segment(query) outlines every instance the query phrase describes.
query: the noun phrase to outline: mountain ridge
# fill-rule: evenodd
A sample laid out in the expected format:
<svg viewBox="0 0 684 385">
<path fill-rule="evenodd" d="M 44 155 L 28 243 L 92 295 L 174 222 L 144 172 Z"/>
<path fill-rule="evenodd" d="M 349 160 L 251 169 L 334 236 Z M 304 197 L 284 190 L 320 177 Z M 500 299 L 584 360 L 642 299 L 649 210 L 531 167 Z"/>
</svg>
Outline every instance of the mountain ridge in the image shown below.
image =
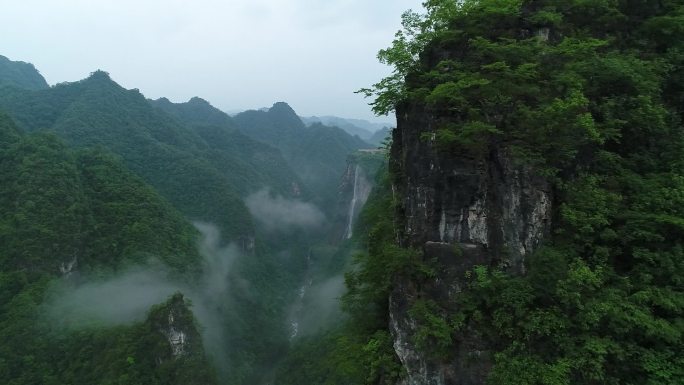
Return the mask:
<svg viewBox="0 0 684 385">
<path fill-rule="evenodd" d="M 357 135 L 362 139 L 372 144 L 376 144 L 377 140 L 374 137 L 378 131 L 395 126 L 393 123 L 376 123 L 361 119 L 350 118 L 346 118 L 330 115 L 325 115 L 323 116 L 314 116 L 300 117 L 306 125 L 311 125 L 315 123 L 319 123 L 330 126 L 335 126 L 343 129 L 351 135 Z"/>
<path fill-rule="evenodd" d="M 318 123 L 307 127 L 290 106 L 283 102 L 277 102 L 267 111 L 250 110 L 236 115 L 233 118 L 242 133 L 254 139 L 268 144 L 279 149 L 292 168 L 306 184 L 319 193 L 315 201 L 331 214 L 335 203 L 340 175 L 344 174 L 347 156 L 358 149 L 371 148 L 369 144 L 357 137 L 352 136 L 340 128 L 327 126 Z"/>
<path fill-rule="evenodd" d="M 0 55 L 0 86 L 11 86 L 26 89 L 36 90 L 37 89 L 44 89 L 49 87 L 47 82 L 33 64 L 21 61 L 13 61 L 4 56 Z"/>
<path fill-rule="evenodd" d="M 140 178 L 127 169 L 116 156 L 97 150 L 73 150 L 52 133 L 17 133 L 8 117 L 0 113 L 0 141 L 0 241 L 0 310 L 0 382 L 8 384 L 43 383 L 91 383 L 95 381 L 115 381 L 125 375 L 142 383 L 153 383 L 168 371 L 191 371 L 203 383 L 214 383 L 212 370 L 205 359 L 201 341 L 187 348 L 193 359 L 169 360 L 162 369 L 156 358 L 167 356 L 159 352 L 172 348 L 170 342 L 159 333 L 148 333 L 149 319 L 112 328 L 87 328 L 75 332 L 65 327 L 80 317 L 59 312 L 57 316 L 49 311 L 51 301 L 55 301 L 60 287 L 76 289 L 96 277 L 122 270 L 131 265 L 145 265 L 152 256 L 163 263 L 177 276 L 191 281 L 199 272 L 201 258 L 195 246 L 199 233 L 170 204 Z M 198 335 L 195 326 L 185 322 L 182 330 L 193 336 Z M 168 308 L 161 304 L 158 311 Z M 102 300 L 103 306 L 113 306 Z"/>
</svg>

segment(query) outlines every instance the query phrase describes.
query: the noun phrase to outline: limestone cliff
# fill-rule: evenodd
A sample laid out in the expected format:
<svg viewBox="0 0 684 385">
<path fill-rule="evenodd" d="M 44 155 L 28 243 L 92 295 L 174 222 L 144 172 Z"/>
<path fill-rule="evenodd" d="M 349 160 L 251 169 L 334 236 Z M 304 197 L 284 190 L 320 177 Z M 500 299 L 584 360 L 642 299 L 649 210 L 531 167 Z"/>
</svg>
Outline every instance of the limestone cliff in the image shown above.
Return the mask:
<svg viewBox="0 0 684 385">
<path fill-rule="evenodd" d="M 153 353 L 156 366 L 156 372 L 162 383 L 175 384 L 211 385 L 216 383 L 216 377 L 207 359 L 201 337 L 191 311 L 182 293 L 176 293 L 165 303 L 154 307 L 150 313 L 146 324 L 149 328 L 148 334 L 153 347 Z"/>
<path fill-rule="evenodd" d="M 517 162 L 503 144 L 491 144 L 481 157 L 440 149 L 434 141 L 432 133 L 441 125 L 447 123 L 449 118 L 437 116 L 421 105 L 401 105 L 397 111 L 398 128 L 394 130 L 390 166 L 394 179 L 393 188 L 399 202 L 398 217 L 401 244 L 423 250 L 423 259 L 437 262 L 437 276 L 427 282 L 413 282 L 409 279 L 397 277 L 390 299 L 390 325 L 396 353 L 408 372 L 407 385 L 480 384 L 484 382 L 490 363 L 486 345 L 475 332 L 458 336 L 453 360 L 449 362 L 428 358 L 416 348 L 412 338 L 417 326 L 407 311 L 417 298 L 428 298 L 435 301 L 446 311 L 453 311 L 453 300 L 461 291 L 465 282 L 465 272 L 477 265 L 502 266 L 514 274 L 525 274 L 524 258 L 538 246 L 550 227 L 552 196 L 550 184 L 528 167 Z"/>
</svg>

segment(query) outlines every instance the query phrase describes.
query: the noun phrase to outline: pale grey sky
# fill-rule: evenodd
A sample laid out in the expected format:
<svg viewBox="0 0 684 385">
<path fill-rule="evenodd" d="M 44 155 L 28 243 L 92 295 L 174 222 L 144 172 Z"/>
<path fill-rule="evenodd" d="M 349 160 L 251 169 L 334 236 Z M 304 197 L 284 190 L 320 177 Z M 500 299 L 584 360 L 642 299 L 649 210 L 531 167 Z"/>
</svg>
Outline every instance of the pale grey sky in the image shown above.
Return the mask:
<svg viewBox="0 0 684 385">
<path fill-rule="evenodd" d="M 167 97 L 176 103 L 198 95 L 225 111 L 269 106 L 276 101 L 286 101 L 301 115 L 328 115 L 389 121 L 388 117 L 374 118 L 362 96 L 352 93 L 357 89 L 368 86 L 389 73 L 389 68 L 377 63 L 376 52 L 389 45 L 400 26 L 400 14 L 407 9 L 419 10 L 423 0 L 109 0 L 0 0 L 0 54 L 12 59 L 33 62 L 50 84 L 81 79 L 96 69 L 108 71 L 114 80 L 126 88 L 137 88 L 149 98 Z"/>
</svg>

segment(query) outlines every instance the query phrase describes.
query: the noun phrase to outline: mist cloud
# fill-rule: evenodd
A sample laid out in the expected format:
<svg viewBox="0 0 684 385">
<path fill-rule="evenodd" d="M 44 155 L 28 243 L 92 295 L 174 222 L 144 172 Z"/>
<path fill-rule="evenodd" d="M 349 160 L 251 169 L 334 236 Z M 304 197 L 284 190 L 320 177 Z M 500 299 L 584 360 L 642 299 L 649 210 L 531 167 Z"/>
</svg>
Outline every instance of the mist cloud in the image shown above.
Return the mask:
<svg viewBox="0 0 684 385">
<path fill-rule="evenodd" d="M 221 238 L 219 230 L 213 225 L 201 222 L 194 222 L 195 227 L 201 232 L 202 236 L 199 246 L 199 250 L 204 259 L 204 266 L 203 275 L 199 289 L 203 297 L 210 299 L 214 297 L 228 292 L 228 276 L 234 262 L 240 254 L 238 247 L 233 244 L 223 247 L 221 245 Z"/>
<path fill-rule="evenodd" d="M 74 330 L 92 327 L 103 327 L 129 324 L 144 320 L 152 306 L 166 301 L 174 292 L 180 292 L 192 302 L 192 311 L 200 326 L 200 331 L 205 349 L 216 362 L 225 363 L 228 357 L 228 347 L 223 345 L 225 333 L 223 321 L 230 305 L 229 276 L 233 263 L 240 255 L 238 248 L 233 245 L 222 246 L 220 233 L 215 226 L 205 223 L 193 223 L 202 235 L 198 244 L 198 248 L 203 258 L 203 275 L 196 285 L 191 285 L 171 278 L 170 269 L 159 263 L 151 263 L 145 266 L 133 267 L 107 279 L 92 280 L 76 285 L 67 280 L 59 282 L 54 290 L 49 290 L 54 294 L 45 302 L 44 314 L 57 329 Z"/>
<path fill-rule="evenodd" d="M 313 228 L 321 225 L 325 218 L 322 212 L 315 205 L 297 200 L 293 200 L 287 199 L 279 195 L 271 196 L 269 189 L 263 189 L 247 197 L 245 202 L 252 216 L 269 231 L 289 229 L 293 227 L 308 228 Z"/>
<path fill-rule="evenodd" d="M 57 290 L 56 294 L 48 308 L 48 314 L 51 319 L 57 320 L 60 327 L 79 328 L 98 325 L 109 326 L 134 322 L 143 320 L 147 312 L 151 306 L 165 301 L 170 295 L 179 290 L 180 286 L 173 282 L 169 281 L 165 274 L 141 268 L 135 268 L 109 279 L 89 282 L 76 287 L 70 286 L 63 286 Z"/>
<path fill-rule="evenodd" d="M 290 309 L 291 339 L 301 336 L 308 335 L 312 335 L 337 324 L 345 316 L 342 312 L 340 299 L 346 291 L 345 279 L 343 275 L 338 275 L 316 283 L 310 280 L 300 288 L 300 298 L 294 302 Z"/>
</svg>

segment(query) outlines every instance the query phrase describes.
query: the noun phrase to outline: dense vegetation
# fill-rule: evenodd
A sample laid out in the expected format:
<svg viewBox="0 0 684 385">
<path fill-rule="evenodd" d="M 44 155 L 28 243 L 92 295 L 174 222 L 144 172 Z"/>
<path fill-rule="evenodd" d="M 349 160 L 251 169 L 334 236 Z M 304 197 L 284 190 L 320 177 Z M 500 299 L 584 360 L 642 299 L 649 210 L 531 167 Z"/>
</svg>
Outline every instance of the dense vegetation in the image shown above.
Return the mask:
<svg viewBox="0 0 684 385">
<path fill-rule="evenodd" d="M 252 384 L 277 379 L 278 384 L 393 384 L 404 375 L 394 353 L 387 312 L 389 294 L 397 279 L 420 283 L 434 277 L 434 266 L 417 251 L 398 248 L 395 215 L 398 204 L 390 186 L 393 176 L 384 168 L 351 241 L 338 250 L 314 242 L 323 232 L 290 229 L 275 233 L 252 219 L 241 199 L 264 187 L 289 198 L 314 199 L 330 214 L 337 201 L 338 181 L 350 152 L 368 145 L 338 129 L 317 124 L 307 128 L 287 104 L 277 103 L 269 111 L 248 111 L 232 119 L 197 97 L 183 104 L 146 100 L 138 91 L 122 89 L 100 70 L 86 80 L 49 87 L 31 65 L 0 58 L 0 107 L 13 117 L 0 116 L 0 382 L 6 384 L 213 384 L 214 374 L 199 345 L 185 360 L 170 360 L 163 333 L 171 310 L 199 339 L 191 313 L 179 295 L 151 310 L 146 318 L 123 326 L 62 330 L 41 308 L 56 282 L 73 283 L 72 266 L 83 276 L 105 277 L 157 257 L 186 283 L 195 280 L 203 267 L 196 249 L 197 233 L 184 217 L 217 223 L 226 239 L 237 241 L 245 255 L 235 265 L 228 280 L 231 296 L 217 300 L 230 352 L 219 377 L 228 384 Z M 384 113 L 402 106 L 423 106 L 440 124 L 423 139 L 434 140 L 441 151 L 483 158 L 494 148 L 507 150 L 552 182 L 554 200 L 553 232 L 539 250 L 526 258 L 526 275 L 513 276 L 501 266 L 478 266 L 466 274 L 467 286 L 449 312 L 427 296 L 413 304 L 409 313 L 419 324 L 414 340 L 426 356 L 450 360 L 464 333 L 485 340 L 493 363 L 490 384 L 679 384 L 684 376 L 684 247 L 684 23 L 683 1 L 426 0 L 426 15 L 408 12 L 393 45 L 379 56 L 396 71 L 364 93 L 374 97 L 375 112 Z M 346 256 L 357 247 L 362 249 L 346 279 L 348 290 L 342 301 L 349 318 L 318 334 L 297 338 L 288 353 L 287 307 L 296 297 L 295 288 L 312 272 L 303 255 L 323 263 L 320 276 L 333 276 L 346 267 Z"/>
<path fill-rule="evenodd" d="M 101 366 L 129 356 L 138 364 L 152 356 L 144 332 L 149 325 L 143 322 L 115 328 L 99 328 L 65 336 L 36 333 L 36 339 L 25 339 L 32 329 L 51 325 L 33 323 L 62 273 L 73 268 L 77 287 L 83 277 L 107 279 L 131 267 L 149 264 L 150 258 L 160 260 L 183 285 L 195 285 L 203 266 L 196 250 L 196 231 L 187 224 L 187 219 L 216 224 L 222 238 L 219 247 L 234 242 L 240 255 L 230 267 L 224 292 L 211 301 L 221 321 L 212 327 L 225 331 L 218 344 L 226 347 L 217 367 L 222 384 L 257 384 L 272 377 L 272 367 L 288 349 L 288 313 L 308 268 L 305 255 L 319 255 L 311 249 L 317 241 L 321 255 L 334 255 L 335 246 L 325 245 L 328 226 L 313 230 L 291 229 L 272 231 L 250 215 L 242 199 L 266 187 L 272 195 L 305 201 L 314 198 L 328 210 L 338 205 L 337 189 L 348 153 L 364 144 L 340 130 L 322 126 L 289 144 L 312 153 L 299 164 L 310 162 L 319 175 L 306 174 L 309 182 L 324 177 L 328 182 L 312 186 L 295 173 L 277 149 L 251 138 L 227 115 L 197 97 L 186 103 L 147 100 L 136 90 L 126 90 L 112 81 L 106 72 L 96 71 L 88 79 L 35 90 L 21 83 L 1 88 L 0 109 L 7 112 L 17 124 L 4 117 L 0 142 L 3 152 L 3 184 L 0 199 L 5 219 L 0 224 L 0 237 L 4 246 L 0 258 L 3 264 L 2 289 L 3 307 L 0 318 L 4 336 L 13 335 L 0 353 L 0 366 L 11 371 L 6 375 L 20 385 L 38 379 L 70 383 L 118 378 L 128 366 L 113 365 L 109 372 Z M 292 110 L 270 122 L 275 136 L 292 124 L 302 125 Z M 130 383 L 159 381 L 160 373 L 141 368 Z M 97 349 L 107 349 L 98 362 L 82 357 Z M 145 203 L 152 193 L 162 206 Z M 67 347 L 62 352 L 55 350 L 59 343 Z M 326 152 L 324 147 L 332 143 L 334 151 Z M 63 376 L 56 367 L 68 367 Z M 203 361 L 194 370 L 203 372 Z M 54 362 L 54 368 L 42 361 Z"/>
<path fill-rule="evenodd" d="M 232 310 L 225 315 L 224 326 L 228 329 L 226 345 L 233 347 L 237 357 L 231 357 L 230 368 L 231 383 L 250 383 L 263 374 L 261 366 L 274 360 L 270 357 L 285 343 L 287 334 L 283 320 L 290 287 L 294 288 L 293 279 L 269 246 L 254 240 L 255 224 L 240 197 L 267 186 L 284 195 L 291 194 L 293 182 L 297 180 L 277 151 L 223 126 L 186 125 L 181 119 L 153 106 L 136 90 L 125 90 L 112 81 L 106 73 L 98 70 L 85 80 L 36 91 L 7 87 L 0 95 L 0 108 L 8 111 L 24 130 L 30 132 L 50 131 L 74 146 L 90 148 L 97 147 L 113 152 L 121 157 L 126 167 L 140 176 L 188 218 L 216 224 L 221 232 L 224 242 L 233 241 L 243 249 L 245 257 L 239 259 L 231 273 L 230 284 L 241 289 L 232 291 L 233 298 L 224 298 L 221 305 Z M 98 239 L 83 241 L 86 246 L 94 243 L 119 247 L 124 237 L 144 238 L 147 231 L 157 231 L 160 236 L 167 234 L 168 226 L 153 226 L 143 223 L 134 226 L 104 204 L 102 216 L 106 222 L 98 227 L 102 232 L 116 230 L 111 234 L 119 234 L 119 242 Z M 158 213 L 146 211 L 144 206 L 136 208 L 151 219 L 158 217 Z M 202 265 L 198 262 L 184 265 L 185 270 L 200 270 Z M 81 163 L 90 170 L 97 171 L 97 163 L 89 164 L 90 158 Z M 149 256 L 163 252 L 164 248 L 149 248 Z M 105 184 L 110 183 L 107 175 L 92 180 Z M 107 253 L 101 253 L 105 263 L 112 263 L 112 259 Z M 207 115 L 207 108 L 196 111 L 195 116 Z M 28 239 L 15 234 L 11 236 L 25 243 Z M 136 188 L 131 191 L 119 191 L 136 197 Z M 190 251 L 196 256 L 195 243 L 191 242 Z M 64 179 L 66 185 L 79 186 Z"/>
<path fill-rule="evenodd" d="M 416 254 L 409 250 L 404 250 L 394 245 L 396 232 L 393 216 L 395 203 L 392 196 L 389 175 L 386 167 L 381 167 L 377 172 L 375 186 L 354 229 L 355 237 L 350 241 L 355 245 L 353 266 L 344 265 L 346 283 L 348 290 L 342 299 L 343 308 L 348 316 L 340 323 L 315 335 L 296 341 L 293 348 L 279 368 L 278 379 L 280 385 L 313 384 L 337 385 L 371 383 L 393 383 L 402 373 L 400 364 L 396 362 L 390 334 L 387 329 L 389 322 L 387 310 L 392 274 L 401 271 L 422 271 L 424 266 L 417 266 Z"/>
<path fill-rule="evenodd" d="M 146 264 L 151 255 L 160 260 L 176 274 L 192 281 L 202 266 L 195 245 L 197 234 L 190 224 L 151 188 L 127 170 L 114 156 L 95 151 L 73 152 L 52 134 L 23 135 L 6 115 L 0 116 L 0 223 L 0 327 L 0 382 L 7 384 L 90 384 L 96 381 L 103 384 L 144 384 L 167 383 L 155 362 L 155 348 L 164 342 L 163 336 L 144 332 L 152 326 L 145 322 L 115 328 L 68 331 L 56 326 L 64 319 L 47 317 L 41 306 L 57 282 L 69 282 L 77 278 L 69 273 L 77 270 L 84 277 L 110 274 L 131 264 Z M 204 358 L 192 362 L 201 383 L 212 378 L 212 371 Z M 184 362 L 166 364 L 167 371 Z"/>
<path fill-rule="evenodd" d="M 421 104 L 445 123 L 436 129 L 435 139 L 442 150 L 483 157 L 494 147 L 511 149 L 519 161 L 533 166 L 553 183 L 555 202 L 553 234 L 537 252 L 527 258 L 527 275 L 511 276 L 497 266 L 480 266 L 470 273 L 469 289 L 458 298 L 458 313 L 447 312 L 429 299 L 415 304 L 412 312 L 425 331 L 415 336 L 427 355 L 449 358 L 462 333 L 476 333 L 491 346 L 494 364 L 489 380 L 493 384 L 679 384 L 684 376 L 683 346 L 684 278 L 684 102 L 684 47 L 679 37 L 684 30 L 684 4 L 680 1 L 539 1 L 489 0 L 457 2 L 426 1 L 427 16 L 407 13 L 394 45 L 380 54 L 381 59 L 395 67 L 395 73 L 365 92 L 375 96 L 375 111 L 386 112 L 399 105 Z M 391 280 L 406 275 L 404 264 L 387 265 L 387 247 L 375 251 L 372 241 L 370 256 L 352 282 L 367 292 L 364 297 L 382 307 L 384 297 L 374 298 Z"/>
<path fill-rule="evenodd" d="M 234 120 L 242 132 L 249 137 L 279 149 L 292 168 L 308 187 L 316 192 L 315 201 L 319 206 L 329 214 L 337 200 L 337 189 L 340 177 L 344 172 L 347 156 L 354 150 L 371 147 L 358 137 L 353 137 L 338 127 L 331 127 L 316 123 L 307 127 L 287 103 L 280 102 L 275 104 L 267 111 L 246 111 L 235 116 Z"/>
<path fill-rule="evenodd" d="M 233 239 L 249 235 L 252 231 L 251 219 L 232 186 L 231 180 L 217 167 L 199 153 L 206 145 L 196 134 L 177 123 L 167 115 L 154 109 L 139 92 L 125 90 L 112 81 L 106 73 L 99 70 L 83 81 L 58 85 L 49 89 L 38 91 L 7 89 L 0 96 L 0 107 L 9 113 L 23 129 L 30 132 L 48 129 L 53 131 L 72 145 L 88 147 L 101 146 L 121 156 L 129 168 L 146 180 L 188 217 L 213 222 Z"/>
<path fill-rule="evenodd" d="M 48 87 L 48 85 L 44 78 L 38 72 L 32 64 L 23 62 L 12 61 L 0 54 L 0 87 L 5 86 L 10 86 L 28 89 L 43 89 Z"/>
<path fill-rule="evenodd" d="M 235 122 L 225 113 L 212 106 L 205 100 L 196 97 L 185 103 L 172 103 L 164 98 L 149 102 L 154 106 L 171 115 L 187 126 L 206 142 L 207 146 L 203 151 L 203 156 L 208 157 L 213 165 L 222 165 L 221 169 L 230 180 L 231 186 L 244 196 L 256 190 L 267 186 L 275 192 L 287 196 L 295 196 L 306 199 L 311 194 L 292 168 L 277 149 L 261 142 L 251 139 L 239 131 Z"/>
</svg>

